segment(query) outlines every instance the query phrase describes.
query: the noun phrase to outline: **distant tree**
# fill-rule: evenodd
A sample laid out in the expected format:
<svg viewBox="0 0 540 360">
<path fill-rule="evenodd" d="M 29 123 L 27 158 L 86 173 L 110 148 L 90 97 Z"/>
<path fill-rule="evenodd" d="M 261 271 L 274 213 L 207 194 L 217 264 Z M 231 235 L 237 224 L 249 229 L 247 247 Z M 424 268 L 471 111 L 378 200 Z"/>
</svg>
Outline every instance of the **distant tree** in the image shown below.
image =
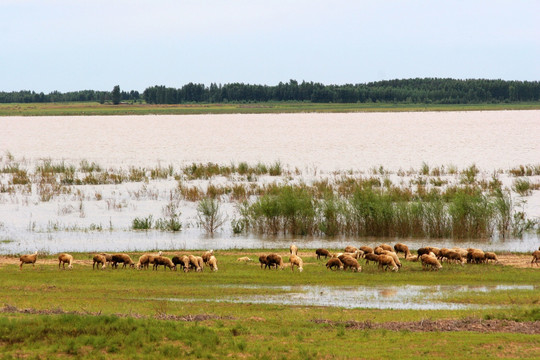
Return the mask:
<svg viewBox="0 0 540 360">
<path fill-rule="evenodd" d="M 121 99 L 121 94 L 120 87 L 119 85 L 115 85 L 112 92 L 112 101 L 114 105 L 118 105 L 119 104 Z"/>
</svg>

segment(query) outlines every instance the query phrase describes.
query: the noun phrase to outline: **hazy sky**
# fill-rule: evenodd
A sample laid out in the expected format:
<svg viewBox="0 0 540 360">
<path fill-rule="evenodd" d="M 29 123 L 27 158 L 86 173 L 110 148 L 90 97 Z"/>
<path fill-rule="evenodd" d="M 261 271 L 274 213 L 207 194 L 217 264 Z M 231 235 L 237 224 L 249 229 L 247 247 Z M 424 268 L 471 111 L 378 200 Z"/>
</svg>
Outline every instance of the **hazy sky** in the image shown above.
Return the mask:
<svg viewBox="0 0 540 360">
<path fill-rule="evenodd" d="M 142 90 L 153 85 L 179 87 L 189 82 L 208 84 L 238 82 L 273 85 L 291 79 L 321 82 L 327 84 L 362 83 L 386 79 L 421 77 L 484 78 L 512 80 L 540 80 L 540 1 L 496 0 L 411 1 L 277 0 L 195 0 L 191 1 L 171 0 L 0 0 L 0 91 L 27 90 L 43 91 L 110 90 L 117 84 L 124 90 Z"/>
</svg>

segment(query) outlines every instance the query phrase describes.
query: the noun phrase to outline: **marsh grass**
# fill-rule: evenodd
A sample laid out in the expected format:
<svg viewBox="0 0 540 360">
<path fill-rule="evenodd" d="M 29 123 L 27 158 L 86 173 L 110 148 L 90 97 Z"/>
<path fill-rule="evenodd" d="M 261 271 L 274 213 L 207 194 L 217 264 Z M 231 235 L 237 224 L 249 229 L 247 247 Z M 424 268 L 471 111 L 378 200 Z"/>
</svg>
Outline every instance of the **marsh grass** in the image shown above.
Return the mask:
<svg viewBox="0 0 540 360">
<path fill-rule="evenodd" d="M 514 191 L 522 196 L 528 196 L 532 194 L 531 184 L 529 180 L 525 178 L 519 178 L 515 180 L 514 180 L 512 188 Z"/>
</svg>

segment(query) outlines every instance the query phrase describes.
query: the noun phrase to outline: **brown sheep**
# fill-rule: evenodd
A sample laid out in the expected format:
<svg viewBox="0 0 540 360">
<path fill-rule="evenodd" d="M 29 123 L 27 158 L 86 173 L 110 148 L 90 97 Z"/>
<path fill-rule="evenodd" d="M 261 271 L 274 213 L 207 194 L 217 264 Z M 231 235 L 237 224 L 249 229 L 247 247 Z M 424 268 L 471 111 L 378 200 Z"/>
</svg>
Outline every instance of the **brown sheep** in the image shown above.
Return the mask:
<svg viewBox="0 0 540 360">
<path fill-rule="evenodd" d="M 353 252 L 345 252 L 345 254 L 353 258 L 358 260 L 358 259 L 362 257 L 363 253 L 361 250 L 357 250 Z"/>
<path fill-rule="evenodd" d="M 406 260 L 411 254 L 409 250 L 408 246 L 402 243 L 398 243 L 394 245 L 394 249 L 396 254 L 400 253 L 400 252 L 404 253 L 404 256 Z"/>
<path fill-rule="evenodd" d="M 365 257 L 365 254 L 374 253 L 374 252 L 373 248 L 372 248 L 368 246 L 362 246 L 358 249 L 362 251 L 363 251 Z"/>
<path fill-rule="evenodd" d="M 142 255 L 141 255 L 137 264 L 136 263 L 136 268 L 140 270 L 141 269 L 147 269 L 149 268 L 149 264 L 154 264 L 154 258 L 157 256 L 149 254 L 144 254 Z"/>
<path fill-rule="evenodd" d="M 445 257 L 447 258 L 448 262 L 454 262 L 458 263 L 462 266 L 464 265 L 464 261 L 465 261 L 459 252 L 451 250 L 450 250 L 447 252 Z"/>
<path fill-rule="evenodd" d="M 340 258 L 330 258 L 326 264 L 326 267 L 331 270 L 332 270 L 335 268 L 342 270 L 344 269 L 344 265 L 343 264 L 339 259 Z"/>
<path fill-rule="evenodd" d="M 185 255 L 184 255 L 180 257 L 180 259 L 184 272 L 188 272 L 190 269 L 190 261 L 189 256 Z"/>
<path fill-rule="evenodd" d="M 472 249 L 472 251 L 468 252 L 467 258 L 467 262 L 470 263 L 476 263 L 478 264 L 483 263 L 486 261 L 485 254 L 482 250 L 476 249 Z"/>
<path fill-rule="evenodd" d="M 419 260 L 418 255 L 412 255 L 410 256 L 409 256 L 407 260 L 413 262 L 417 262 Z"/>
<path fill-rule="evenodd" d="M 189 264 L 189 269 L 191 270 L 195 270 L 196 272 L 200 272 L 202 271 L 202 267 L 201 269 L 198 259 L 194 256 L 190 254 L 189 256 L 188 254 Z"/>
<path fill-rule="evenodd" d="M 265 269 L 269 267 L 268 258 L 267 260 L 267 255 L 261 255 L 260 257 L 259 255 L 259 260 L 261 269 L 263 269 L 263 264 Z"/>
<path fill-rule="evenodd" d="M 302 272 L 303 270 L 303 260 L 298 256 L 294 254 L 292 254 L 289 259 L 289 261 L 291 265 L 291 270 L 294 271 L 294 266 L 297 266 L 299 272 Z"/>
<path fill-rule="evenodd" d="M 127 264 L 128 266 L 134 269 L 135 265 L 132 260 L 129 256 L 128 254 L 113 254 L 112 257 L 112 268 L 118 268 L 118 263 L 123 263 L 123 268 L 126 268 Z"/>
<path fill-rule="evenodd" d="M 446 248 L 441 248 L 439 251 L 438 257 L 437 255 L 438 260 L 443 261 L 445 257 L 446 259 L 447 257 L 447 255 L 450 250 Z"/>
<path fill-rule="evenodd" d="M 203 262 L 206 264 L 207 264 L 211 256 L 213 256 L 214 250 L 210 250 L 206 252 L 202 255 Z"/>
<path fill-rule="evenodd" d="M 284 264 L 280 255 L 274 253 L 267 255 L 268 265 L 270 268 L 274 266 L 277 268 L 275 269 L 282 269 L 284 268 Z"/>
<path fill-rule="evenodd" d="M 290 254 L 294 255 L 298 255 L 298 247 L 294 244 L 293 243 L 290 247 Z"/>
<path fill-rule="evenodd" d="M 204 263 L 205 265 L 203 258 L 199 256 L 195 256 L 196 260 L 197 259 L 200 270 L 202 272 L 204 268 Z M 197 271 L 199 271 L 198 269 Z"/>
<path fill-rule="evenodd" d="M 374 249 L 374 254 L 379 255 L 383 255 L 385 250 L 384 248 L 383 250 L 383 248 L 379 246 Z"/>
<path fill-rule="evenodd" d="M 23 264 L 29 264 L 31 263 L 34 268 L 35 264 L 35 263 L 37 259 L 37 250 L 34 254 L 30 254 L 22 255 L 20 258 L 20 269 L 22 269 Z"/>
<path fill-rule="evenodd" d="M 432 270 L 438 270 L 443 267 L 442 266 L 436 258 L 425 254 L 420 257 L 422 264 L 422 266 L 424 270 L 430 265 Z"/>
<path fill-rule="evenodd" d="M 533 264 L 537 264 L 535 265 L 540 266 L 540 250 L 537 250 L 532 253 L 532 255 L 533 257 L 531 261 L 531 266 L 533 266 Z"/>
<path fill-rule="evenodd" d="M 111 265 L 112 263 L 112 254 L 102 253 L 100 253 L 100 255 L 105 256 L 106 260 L 106 263 L 107 261 L 108 265 Z"/>
<path fill-rule="evenodd" d="M 365 262 L 366 260 L 366 265 L 371 261 L 377 263 L 379 262 L 379 255 L 372 253 L 366 253 L 368 254 L 364 254 Z"/>
<path fill-rule="evenodd" d="M 363 271 L 357 260 L 349 256 L 345 255 L 338 259 L 343 263 L 343 266 L 344 270 L 346 270 L 350 268 L 354 272 L 359 272 Z"/>
<path fill-rule="evenodd" d="M 466 259 L 467 257 L 467 253 L 468 253 L 466 249 L 461 248 L 457 247 L 453 247 L 455 248 L 449 249 L 456 252 L 460 254 L 462 258 Z"/>
<path fill-rule="evenodd" d="M 105 269 L 106 265 L 106 257 L 100 254 L 95 254 L 93 257 L 93 270 L 96 264 L 101 265 L 101 269 Z"/>
<path fill-rule="evenodd" d="M 394 261 L 398 267 L 402 267 L 402 265 L 399 259 L 399 258 L 395 252 L 391 251 L 384 250 L 383 255 L 391 256 L 394 260 Z"/>
<path fill-rule="evenodd" d="M 490 261 L 488 260 L 493 260 L 494 262 L 498 264 L 499 262 L 497 256 L 494 252 L 485 252 L 485 261 L 488 262 Z"/>
<path fill-rule="evenodd" d="M 153 260 L 153 269 L 156 270 L 157 270 L 160 265 L 162 265 L 164 266 L 164 270 L 168 267 L 171 271 L 174 267 L 175 269 L 175 266 L 171 259 L 168 258 L 163 256 L 155 256 Z"/>
<path fill-rule="evenodd" d="M 345 247 L 344 252 L 349 253 L 353 253 L 357 251 L 359 249 L 353 246 L 349 245 Z"/>
<path fill-rule="evenodd" d="M 174 269 L 175 271 L 177 270 L 177 266 L 180 265 L 183 270 L 184 268 L 184 263 L 182 258 L 184 257 L 182 256 L 176 255 L 172 257 L 171 260 L 174 265 Z M 189 260 L 188 261 L 189 263 Z"/>
<path fill-rule="evenodd" d="M 65 269 L 65 264 L 68 263 L 68 269 L 72 269 L 74 267 L 72 266 L 73 260 L 73 256 L 69 254 L 65 253 L 63 253 L 58 256 L 59 261 L 59 266 L 58 264 L 59 270 L 61 264 L 63 265 L 63 269 Z"/>
<path fill-rule="evenodd" d="M 428 253 L 432 252 L 436 255 L 434 256 L 438 256 L 440 249 L 435 247 L 428 246 L 428 247 L 419 248 L 417 252 L 419 257 L 420 257 L 425 254 L 430 254 Z"/>
<path fill-rule="evenodd" d="M 236 260 L 238 262 L 247 262 L 245 263 L 253 261 L 252 259 L 246 256 L 245 257 L 241 257 Z"/>
<path fill-rule="evenodd" d="M 328 250 L 323 248 L 320 248 L 316 250 L 317 259 L 319 260 L 323 255 L 325 258 L 326 259 L 331 256 L 329 251 Z"/>
<path fill-rule="evenodd" d="M 377 246 L 383 249 L 384 250 L 393 252 L 394 250 L 390 245 L 384 244 L 380 244 L 382 245 Z"/>
<path fill-rule="evenodd" d="M 378 255 L 378 263 L 379 263 L 378 267 L 383 268 L 384 268 L 385 271 L 390 267 L 392 271 L 396 271 L 396 273 L 399 269 L 395 262 L 393 257 L 388 255 Z"/>
<path fill-rule="evenodd" d="M 211 270 L 214 271 L 218 271 L 217 260 L 217 258 L 216 257 L 212 255 L 208 261 L 207 263 Z"/>
</svg>

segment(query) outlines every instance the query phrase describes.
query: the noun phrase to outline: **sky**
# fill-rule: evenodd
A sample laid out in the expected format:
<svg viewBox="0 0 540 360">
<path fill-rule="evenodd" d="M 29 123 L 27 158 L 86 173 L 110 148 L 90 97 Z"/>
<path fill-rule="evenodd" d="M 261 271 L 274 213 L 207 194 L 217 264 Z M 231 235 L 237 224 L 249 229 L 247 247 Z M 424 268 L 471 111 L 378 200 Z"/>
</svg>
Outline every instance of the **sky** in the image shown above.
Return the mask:
<svg viewBox="0 0 540 360">
<path fill-rule="evenodd" d="M 404 1 L 316 0 L 146 0 L 0 0 L 0 91 L 32 90 L 38 92 L 91 90 L 111 90 L 117 84 L 124 90 L 143 90 L 148 86 L 163 85 L 178 88 L 187 83 L 220 84 L 236 82 L 272 85 L 291 80 L 320 82 L 326 84 L 364 83 L 382 80 L 427 77 L 466 79 L 475 78 L 540 81 L 540 1 L 455 0 L 451 1 L 415 0 Z"/>
</svg>

